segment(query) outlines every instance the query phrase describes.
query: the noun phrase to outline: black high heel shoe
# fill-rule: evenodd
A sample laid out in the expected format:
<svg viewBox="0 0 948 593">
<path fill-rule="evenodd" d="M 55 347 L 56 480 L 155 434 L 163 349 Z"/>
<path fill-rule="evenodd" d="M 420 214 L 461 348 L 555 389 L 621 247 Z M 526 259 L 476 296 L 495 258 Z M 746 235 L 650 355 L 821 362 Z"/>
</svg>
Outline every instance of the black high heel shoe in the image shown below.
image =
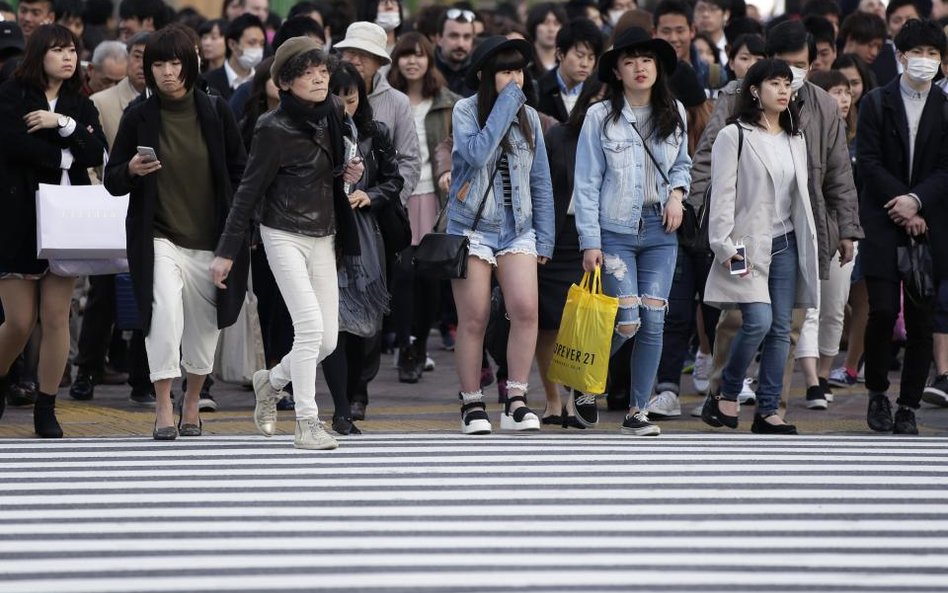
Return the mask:
<svg viewBox="0 0 948 593">
<path fill-rule="evenodd" d="M 720 409 L 720 400 L 724 398 L 720 395 L 710 395 L 706 397 L 702 410 L 701 415 L 702 420 L 707 424 L 713 427 L 718 427 L 725 426 L 732 429 L 737 429 L 739 421 L 739 416 L 731 416 L 723 414 Z"/>
</svg>

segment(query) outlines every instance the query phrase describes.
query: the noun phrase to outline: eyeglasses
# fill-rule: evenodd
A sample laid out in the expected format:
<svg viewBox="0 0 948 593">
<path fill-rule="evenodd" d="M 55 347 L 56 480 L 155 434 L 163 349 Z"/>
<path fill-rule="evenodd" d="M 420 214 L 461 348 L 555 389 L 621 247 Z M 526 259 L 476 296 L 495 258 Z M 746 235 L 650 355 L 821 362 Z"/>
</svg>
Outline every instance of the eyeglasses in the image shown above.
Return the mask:
<svg viewBox="0 0 948 593">
<path fill-rule="evenodd" d="M 447 9 L 446 15 L 447 19 L 463 22 L 474 22 L 476 16 L 474 12 L 469 10 L 464 10 L 456 8 Z"/>
</svg>

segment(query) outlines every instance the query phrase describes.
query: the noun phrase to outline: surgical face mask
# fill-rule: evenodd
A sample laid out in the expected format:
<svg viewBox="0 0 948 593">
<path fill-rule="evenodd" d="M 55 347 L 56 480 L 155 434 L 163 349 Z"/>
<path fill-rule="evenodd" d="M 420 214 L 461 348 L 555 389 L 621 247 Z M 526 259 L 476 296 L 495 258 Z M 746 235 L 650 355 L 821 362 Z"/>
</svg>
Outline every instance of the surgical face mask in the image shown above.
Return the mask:
<svg viewBox="0 0 948 593">
<path fill-rule="evenodd" d="M 249 48 L 243 49 L 242 53 L 237 60 L 241 67 L 249 70 L 254 68 L 262 61 L 263 55 L 263 48 L 257 47 Z"/>
<path fill-rule="evenodd" d="M 790 66 L 793 77 L 791 84 L 791 90 L 794 94 L 801 89 L 805 82 L 808 70 Z"/>
<path fill-rule="evenodd" d="M 376 23 L 378 25 L 387 32 L 395 30 L 401 23 L 401 17 L 397 11 L 391 12 L 380 12 L 377 14 Z"/>
<path fill-rule="evenodd" d="M 905 71 L 909 77 L 918 82 L 926 82 L 930 81 L 934 78 L 940 67 L 940 62 L 929 58 L 919 57 L 908 57 Z"/>
<path fill-rule="evenodd" d="M 609 23 L 614 27 L 618 24 L 618 22 L 622 16 L 626 11 L 624 10 L 608 10 Z"/>
</svg>

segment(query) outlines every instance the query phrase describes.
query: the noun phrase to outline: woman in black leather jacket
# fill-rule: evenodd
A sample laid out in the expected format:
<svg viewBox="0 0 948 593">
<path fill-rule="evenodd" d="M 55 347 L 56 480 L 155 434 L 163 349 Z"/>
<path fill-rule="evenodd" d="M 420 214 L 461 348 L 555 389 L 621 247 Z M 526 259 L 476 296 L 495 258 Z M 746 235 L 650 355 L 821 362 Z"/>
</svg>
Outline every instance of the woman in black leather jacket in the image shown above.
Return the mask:
<svg viewBox="0 0 948 593">
<path fill-rule="evenodd" d="M 348 134 L 341 102 L 329 94 L 329 78 L 337 63 L 310 38 L 298 37 L 285 41 L 276 54 L 270 71 L 280 90 L 280 107 L 259 118 L 246 169 L 210 267 L 215 282 L 222 286 L 229 273 L 232 259 L 247 233 L 252 215 L 261 204 L 260 229 L 268 260 L 293 321 L 295 335 L 292 351 L 270 370 L 259 370 L 252 377 L 257 400 L 253 418 L 259 431 L 269 437 L 276 428 L 276 406 L 284 386 L 293 381 L 296 417 L 295 447 L 307 449 L 332 449 L 338 445 L 319 423 L 315 394 L 316 366 L 336 348 L 339 318 L 339 293 L 337 285 L 337 243 L 345 256 L 359 257 L 359 239 L 349 201 L 342 183 L 358 181 L 362 174 L 361 162 L 345 157 L 345 138 Z"/>
<path fill-rule="evenodd" d="M 358 260 L 348 260 L 339 273 L 340 303 L 340 327 L 337 348 L 323 363 L 323 371 L 334 401 L 333 430 L 340 434 L 360 434 L 353 422 L 357 415 L 350 413 L 350 409 L 360 410 L 363 418 L 367 397 L 366 389 L 359 389 L 366 365 L 364 352 L 381 329 L 383 316 L 388 313 L 390 296 L 386 284 L 386 252 L 376 215 L 400 198 L 403 180 L 399 173 L 390 131 L 382 122 L 373 121 L 372 109 L 368 101 L 362 77 L 352 64 L 342 63 L 330 79 L 330 91 L 343 101 L 347 113 L 352 119 L 358 141 L 358 155 L 363 158 L 365 172 L 362 180 L 352 186 L 348 196 L 358 228 L 361 256 Z"/>
</svg>

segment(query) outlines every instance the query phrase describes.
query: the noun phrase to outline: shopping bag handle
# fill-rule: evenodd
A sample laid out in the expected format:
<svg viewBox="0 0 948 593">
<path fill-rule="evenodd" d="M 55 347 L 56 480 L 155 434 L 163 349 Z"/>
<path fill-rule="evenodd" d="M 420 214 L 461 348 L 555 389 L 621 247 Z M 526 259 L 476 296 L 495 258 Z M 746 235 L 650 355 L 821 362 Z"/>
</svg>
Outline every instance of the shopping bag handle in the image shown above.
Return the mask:
<svg viewBox="0 0 948 593">
<path fill-rule="evenodd" d="M 581 288 L 594 294 L 603 294 L 601 275 L 601 267 L 597 265 L 595 268 L 594 272 L 585 272 L 581 281 L 580 288 Z"/>
</svg>

